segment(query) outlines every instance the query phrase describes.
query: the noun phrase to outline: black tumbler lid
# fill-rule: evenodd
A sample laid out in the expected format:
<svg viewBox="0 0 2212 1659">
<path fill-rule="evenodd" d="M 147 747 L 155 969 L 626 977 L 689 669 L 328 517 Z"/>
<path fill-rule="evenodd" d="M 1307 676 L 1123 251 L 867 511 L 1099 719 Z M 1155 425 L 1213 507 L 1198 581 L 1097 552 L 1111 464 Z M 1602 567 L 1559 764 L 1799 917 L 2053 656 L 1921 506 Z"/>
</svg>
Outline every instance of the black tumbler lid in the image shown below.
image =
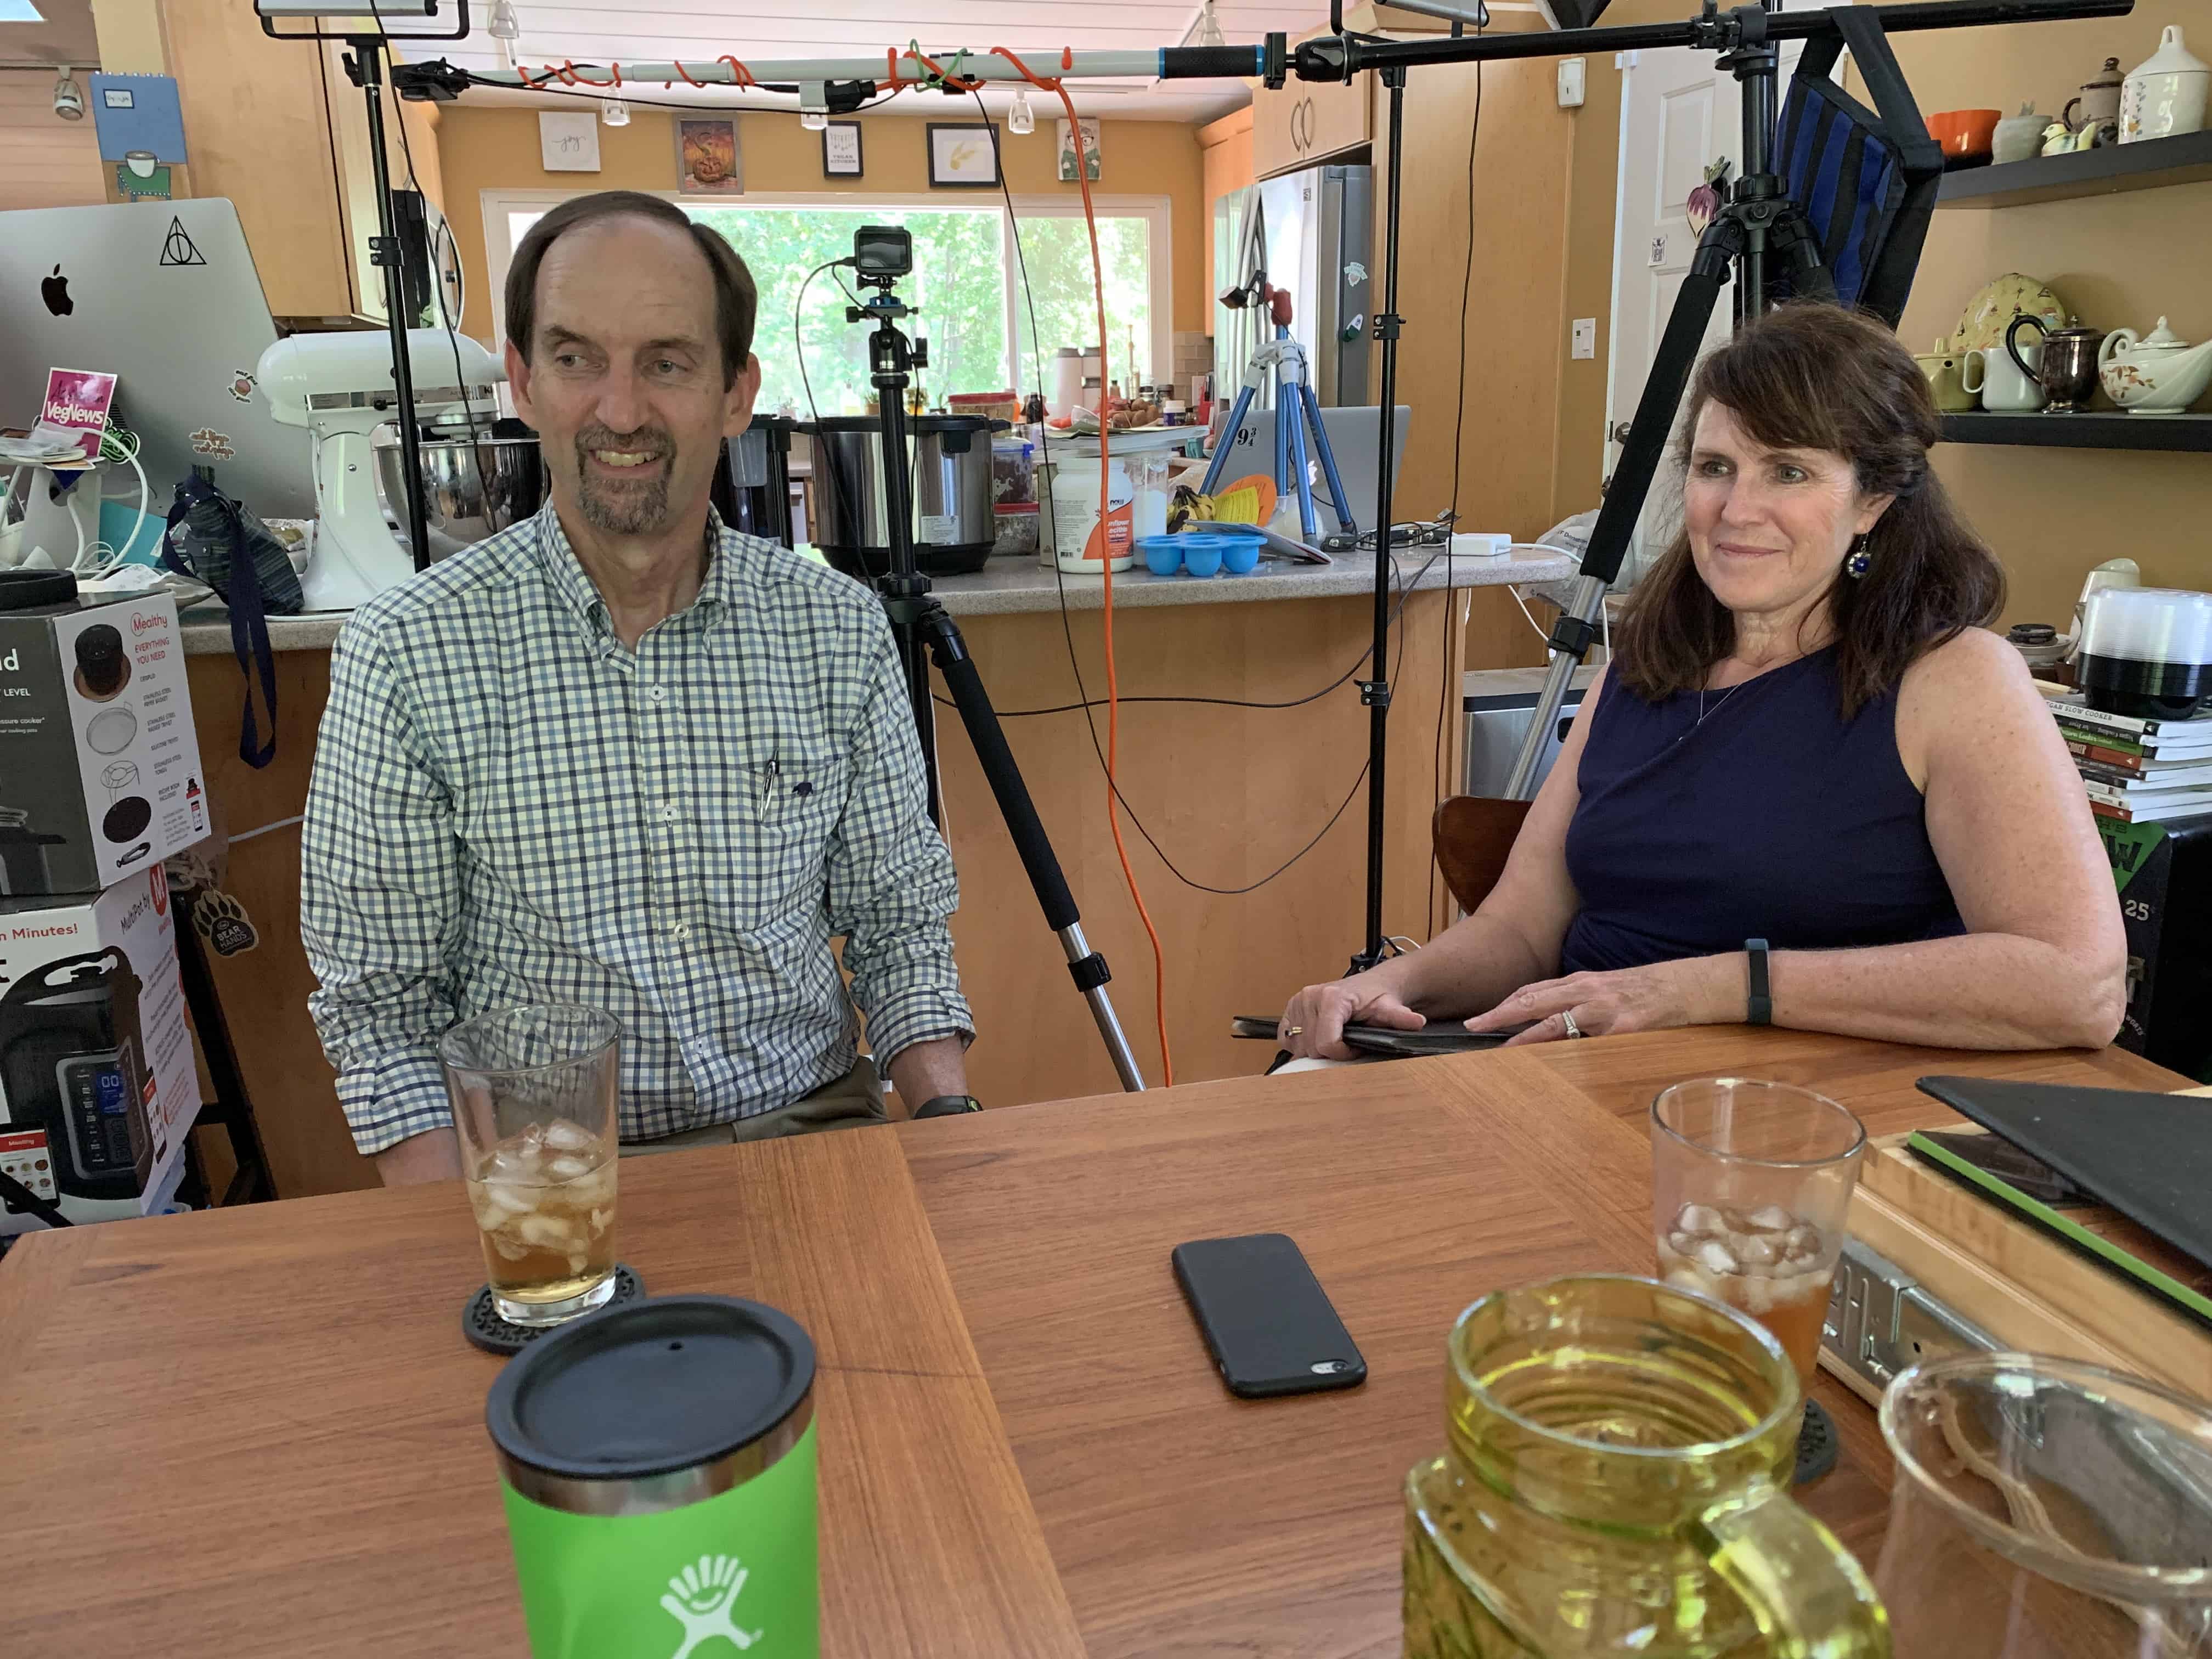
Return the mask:
<svg viewBox="0 0 2212 1659">
<path fill-rule="evenodd" d="M 795 1320 L 772 1307 L 729 1297 L 696 1295 L 649 1298 L 611 1308 L 539 1339 L 508 1364 L 489 1394 L 487 1428 L 500 1450 L 514 1462 L 553 1474 L 580 1480 L 631 1480 L 684 1471 L 718 1462 L 768 1435 L 800 1407 L 811 1391 L 816 1365 L 812 1343 Z"/>
</svg>

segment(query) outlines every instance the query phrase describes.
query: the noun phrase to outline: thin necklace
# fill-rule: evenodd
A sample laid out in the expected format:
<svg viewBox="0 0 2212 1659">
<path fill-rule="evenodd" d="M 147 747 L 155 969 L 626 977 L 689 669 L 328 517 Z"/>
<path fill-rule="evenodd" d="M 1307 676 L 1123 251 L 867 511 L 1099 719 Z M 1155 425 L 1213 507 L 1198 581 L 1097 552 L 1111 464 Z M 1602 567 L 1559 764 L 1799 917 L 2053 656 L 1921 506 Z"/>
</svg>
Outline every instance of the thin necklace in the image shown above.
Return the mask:
<svg viewBox="0 0 2212 1659">
<path fill-rule="evenodd" d="M 1705 699 L 1706 689 L 1701 686 L 1699 696 L 1699 709 L 1698 720 L 1692 726 L 1700 725 L 1707 712 Z M 1734 691 L 1747 682 L 1740 682 L 1736 684 L 1727 688 L 1723 696 L 1712 707 L 1716 710 L 1725 702 Z"/>
</svg>

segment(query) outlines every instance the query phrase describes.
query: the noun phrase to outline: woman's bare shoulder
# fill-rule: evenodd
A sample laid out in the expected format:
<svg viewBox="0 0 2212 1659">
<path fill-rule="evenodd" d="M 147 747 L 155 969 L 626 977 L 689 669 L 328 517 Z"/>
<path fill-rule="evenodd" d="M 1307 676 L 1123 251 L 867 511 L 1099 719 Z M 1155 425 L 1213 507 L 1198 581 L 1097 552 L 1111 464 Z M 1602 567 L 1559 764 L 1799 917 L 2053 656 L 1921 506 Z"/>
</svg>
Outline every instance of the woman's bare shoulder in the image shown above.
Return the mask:
<svg viewBox="0 0 2212 1659">
<path fill-rule="evenodd" d="M 1898 714 L 1901 746 L 1966 741 L 2048 722 L 2043 713 L 2043 700 L 2020 653 L 1999 635 L 1977 626 L 1925 652 L 1905 672 L 1899 692 Z"/>
</svg>

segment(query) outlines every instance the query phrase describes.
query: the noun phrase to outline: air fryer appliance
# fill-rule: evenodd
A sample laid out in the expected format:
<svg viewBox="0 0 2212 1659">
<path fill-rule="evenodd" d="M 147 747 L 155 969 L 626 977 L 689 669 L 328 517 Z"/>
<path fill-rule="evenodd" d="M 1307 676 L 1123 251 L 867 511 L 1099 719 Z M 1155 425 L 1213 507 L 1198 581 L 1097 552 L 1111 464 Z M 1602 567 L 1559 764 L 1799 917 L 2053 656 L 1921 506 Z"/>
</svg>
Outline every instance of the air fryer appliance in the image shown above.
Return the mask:
<svg viewBox="0 0 2212 1659">
<path fill-rule="evenodd" d="M 928 415 L 908 420 L 908 468 L 912 487 L 913 542 L 918 569 L 934 578 L 981 571 L 996 541 L 992 434 L 1001 424 L 980 416 Z M 876 416 L 824 418 L 799 427 L 811 437 L 815 465 L 813 542 L 836 567 L 869 583 L 888 569 L 890 551 L 884 493 L 881 428 Z"/>
<path fill-rule="evenodd" d="M 65 837 L 29 829 L 27 810 L 0 805 L 0 896 L 52 893 L 60 879 L 52 863 L 49 848 L 65 845 Z"/>
<path fill-rule="evenodd" d="M 2080 636 L 2075 678 L 2092 708 L 2126 716 L 2166 720 L 2190 720 L 2212 710 L 2212 593 L 2163 588 L 2112 587 L 2098 590 L 2090 599 Z"/>
<path fill-rule="evenodd" d="M 111 946 L 104 951 L 55 959 L 24 975 L 0 998 L 0 1078 L 12 1121 L 46 1129 L 63 1194 L 84 1199 L 135 1199 L 143 1195 L 157 1155 L 146 1111 L 147 1080 L 138 1011 L 140 984 L 122 950 Z"/>
</svg>

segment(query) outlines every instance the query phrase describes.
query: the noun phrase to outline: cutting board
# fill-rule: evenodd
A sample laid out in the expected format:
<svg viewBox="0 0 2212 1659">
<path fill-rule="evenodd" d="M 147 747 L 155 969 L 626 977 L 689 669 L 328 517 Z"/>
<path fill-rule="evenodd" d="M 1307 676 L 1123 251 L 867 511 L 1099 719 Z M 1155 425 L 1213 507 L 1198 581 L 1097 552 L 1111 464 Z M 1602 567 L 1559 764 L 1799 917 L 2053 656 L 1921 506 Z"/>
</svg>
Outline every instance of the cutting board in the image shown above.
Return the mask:
<svg viewBox="0 0 2212 1659">
<path fill-rule="evenodd" d="M 1905 1148 L 1905 1135 L 1879 1138 L 1869 1149 L 1851 1213 L 1850 1232 L 1917 1279 L 1931 1293 L 2014 1348 L 2090 1360 L 2158 1380 L 2212 1398 L 2212 1333 L 2036 1226 L 1929 1168 Z M 2112 1210 L 2089 1206 L 2068 1210 L 2069 1217 L 2199 1289 L 2212 1287 L 2212 1275 Z"/>
</svg>

